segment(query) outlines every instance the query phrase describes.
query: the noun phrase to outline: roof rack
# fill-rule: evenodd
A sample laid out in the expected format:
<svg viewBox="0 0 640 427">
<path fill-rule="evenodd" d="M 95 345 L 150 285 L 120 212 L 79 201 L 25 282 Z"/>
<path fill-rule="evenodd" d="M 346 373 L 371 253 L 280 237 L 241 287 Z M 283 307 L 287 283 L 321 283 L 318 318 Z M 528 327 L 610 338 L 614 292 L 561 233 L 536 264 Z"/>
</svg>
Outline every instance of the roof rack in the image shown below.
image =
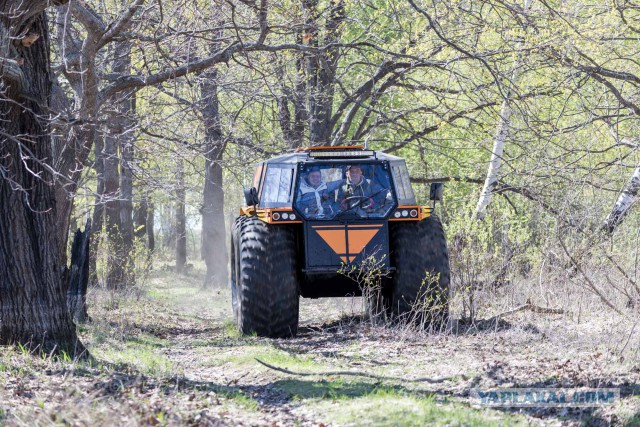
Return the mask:
<svg viewBox="0 0 640 427">
<path fill-rule="evenodd" d="M 310 158 L 320 159 L 339 158 L 352 158 L 375 157 L 376 155 L 375 151 L 371 150 L 365 150 L 363 146 L 317 146 L 315 147 L 300 148 L 295 151 L 298 152 L 306 152 Z"/>
<path fill-rule="evenodd" d="M 296 148 L 295 152 L 318 151 L 328 151 L 351 150 L 363 150 L 365 146 L 359 145 L 354 146 L 315 146 Z"/>
</svg>

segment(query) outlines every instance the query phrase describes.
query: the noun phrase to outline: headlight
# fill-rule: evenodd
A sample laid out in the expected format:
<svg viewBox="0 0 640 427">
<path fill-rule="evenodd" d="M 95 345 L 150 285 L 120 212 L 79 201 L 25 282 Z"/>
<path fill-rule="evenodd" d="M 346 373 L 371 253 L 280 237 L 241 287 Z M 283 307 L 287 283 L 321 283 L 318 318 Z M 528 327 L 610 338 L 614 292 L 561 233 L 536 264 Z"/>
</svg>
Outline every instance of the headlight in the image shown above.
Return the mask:
<svg viewBox="0 0 640 427">
<path fill-rule="evenodd" d="M 407 217 L 409 214 L 410 213 L 406 210 L 402 210 L 402 215 L 403 217 Z"/>
<path fill-rule="evenodd" d="M 285 220 L 289 219 L 289 214 L 285 212 L 281 214 L 283 215 L 282 216 L 283 220 Z"/>
<path fill-rule="evenodd" d="M 401 213 L 400 211 L 396 211 L 394 214 L 395 219 L 396 218 L 400 218 L 401 217 Z"/>
<path fill-rule="evenodd" d="M 294 213 L 290 213 L 292 214 L 289 214 L 289 220 L 293 221 L 294 220 L 296 219 L 296 215 Z"/>
</svg>

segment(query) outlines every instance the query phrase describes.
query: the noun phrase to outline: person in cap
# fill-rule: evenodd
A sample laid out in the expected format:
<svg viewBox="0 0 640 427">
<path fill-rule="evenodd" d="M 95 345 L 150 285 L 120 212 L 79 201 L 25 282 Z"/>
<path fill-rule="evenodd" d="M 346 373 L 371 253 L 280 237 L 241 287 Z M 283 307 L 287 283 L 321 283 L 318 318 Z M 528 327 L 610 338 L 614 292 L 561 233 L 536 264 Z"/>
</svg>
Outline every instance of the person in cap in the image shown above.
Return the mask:
<svg viewBox="0 0 640 427">
<path fill-rule="evenodd" d="M 361 165 L 347 165 L 345 169 L 345 178 L 338 190 L 337 200 L 343 210 L 355 209 L 361 216 L 366 215 L 363 211 L 371 210 L 381 206 L 387 193 L 383 192 L 383 188 L 364 177 L 363 168 Z"/>
</svg>

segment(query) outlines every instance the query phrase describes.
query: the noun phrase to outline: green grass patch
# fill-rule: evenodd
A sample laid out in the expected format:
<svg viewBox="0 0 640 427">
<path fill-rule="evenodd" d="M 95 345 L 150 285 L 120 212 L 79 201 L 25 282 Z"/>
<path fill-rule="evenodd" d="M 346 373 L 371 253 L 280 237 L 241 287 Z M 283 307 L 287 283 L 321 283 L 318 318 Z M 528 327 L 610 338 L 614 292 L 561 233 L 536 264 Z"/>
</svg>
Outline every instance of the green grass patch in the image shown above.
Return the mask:
<svg viewBox="0 0 640 427">
<path fill-rule="evenodd" d="M 423 396 L 411 393 L 400 387 L 373 387 L 366 393 L 367 386 L 360 384 L 347 384 L 341 384 L 342 390 L 335 390 L 322 398 L 316 398 L 307 403 L 309 407 L 325 416 L 327 420 L 333 423 L 350 426 L 373 425 L 380 427 L 391 426 L 422 426 L 426 425 L 435 426 L 511 426 L 528 425 L 524 417 L 490 410 L 484 410 L 471 408 L 460 403 L 437 399 L 432 395 Z M 358 396 L 359 391 L 366 391 L 362 395 Z"/>
<path fill-rule="evenodd" d="M 291 370 L 302 370 L 306 371 L 319 370 L 325 368 L 323 365 L 319 364 L 309 357 L 291 353 L 273 346 L 269 342 L 261 343 L 256 338 L 237 338 L 236 345 L 219 348 L 213 353 L 210 347 L 203 347 L 197 350 L 203 357 L 201 363 L 205 366 L 216 366 L 231 365 L 236 369 L 244 369 L 248 368 L 253 369 L 267 370 L 269 369 L 259 364 L 256 359 L 272 365 L 283 366 Z"/>
<path fill-rule="evenodd" d="M 142 374 L 154 377 L 165 377 L 177 375 L 177 369 L 171 361 L 166 356 L 159 354 L 156 348 L 152 345 L 146 344 L 143 342 L 133 342 L 129 341 L 118 345 L 104 345 L 89 349 L 97 359 L 116 365 L 127 365 L 133 367 Z"/>
</svg>

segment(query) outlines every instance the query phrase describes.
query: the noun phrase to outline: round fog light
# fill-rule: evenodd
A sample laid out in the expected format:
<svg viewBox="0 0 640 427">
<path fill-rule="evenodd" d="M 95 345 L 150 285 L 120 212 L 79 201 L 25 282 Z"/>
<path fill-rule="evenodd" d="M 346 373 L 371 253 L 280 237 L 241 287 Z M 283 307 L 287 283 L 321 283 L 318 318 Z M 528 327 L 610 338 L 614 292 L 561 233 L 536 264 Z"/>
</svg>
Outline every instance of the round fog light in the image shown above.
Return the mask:
<svg viewBox="0 0 640 427">
<path fill-rule="evenodd" d="M 276 221 L 280 219 L 280 213 L 276 212 L 275 211 L 272 215 L 273 220 L 275 220 Z"/>
<path fill-rule="evenodd" d="M 412 209 L 409 214 L 412 218 L 416 218 L 418 214 L 417 210 L 416 209 Z"/>
</svg>

